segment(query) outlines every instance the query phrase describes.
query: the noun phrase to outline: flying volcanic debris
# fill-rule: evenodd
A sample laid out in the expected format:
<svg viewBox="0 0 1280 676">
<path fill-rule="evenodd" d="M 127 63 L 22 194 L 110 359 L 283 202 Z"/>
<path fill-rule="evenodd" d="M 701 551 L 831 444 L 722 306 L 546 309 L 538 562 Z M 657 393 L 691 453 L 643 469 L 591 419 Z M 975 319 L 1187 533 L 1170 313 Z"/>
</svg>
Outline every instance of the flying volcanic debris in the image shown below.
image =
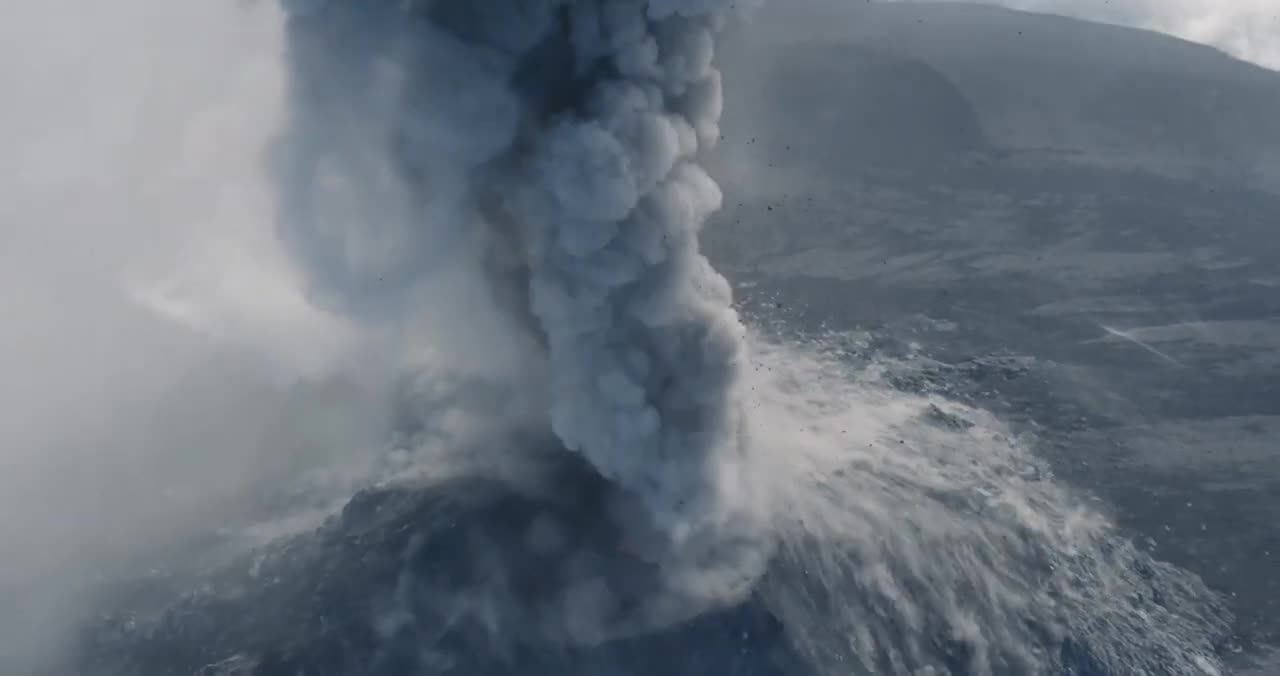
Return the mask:
<svg viewBox="0 0 1280 676">
<path fill-rule="evenodd" d="M 528 335 L 544 365 L 549 424 L 559 440 L 644 503 L 666 532 L 715 511 L 722 466 L 742 450 L 739 383 L 746 334 L 731 304 L 731 288 L 698 250 L 698 229 L 722 201 L 718 186 L 694 161 L 698 153 L 716 142 L 722 101 L 720 75 L 713 65 L 714 36 L 736 4 L 728 0 L 426 0 L 415 2 L 293 2 L 289 57 L 295 61 L 292 123 L 281 146 L 284 236 L 312 272 L 317 296 L 356 314 L 381 317 L 412 311 L 413 295 L 443 270 L 469 264 L 504 312 L 507 329 Z"/>
</svg>

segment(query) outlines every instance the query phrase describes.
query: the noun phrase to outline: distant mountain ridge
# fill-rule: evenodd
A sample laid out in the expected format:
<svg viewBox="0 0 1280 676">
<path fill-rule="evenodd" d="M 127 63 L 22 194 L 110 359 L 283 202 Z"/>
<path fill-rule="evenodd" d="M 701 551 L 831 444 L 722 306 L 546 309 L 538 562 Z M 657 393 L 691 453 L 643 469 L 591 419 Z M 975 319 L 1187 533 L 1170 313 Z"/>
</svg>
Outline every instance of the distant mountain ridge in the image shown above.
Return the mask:
<svg viewBox="0 0 1280 676">
<path fill-rule="evenodd" d="M 769 6 L 739 30 L 726 58 L 730 101 L 726 129 L 750 129 L 751 117 L 783 110 L 794 119 L 781 146 L 823 146 L 822 137 L 860 137 L 850 148 L 867 154 L 844 161 L 866 164 L 914 163 L 922 152 L 933 157 L 984 148 L 999 153 L 1037 151 L 1082 162 L 1126 165 L 1185 176 L 1205 173 L 1280 188 L 1280 73 L 1235 59 L 1218 50 L 1155 32 L 987 6 L 953 3 L 840 3 L 799 1 Z M 833 106 L 847 110 L 842 118 L 831 117 Z M 903 157 L 891 160 L 895 146 Z"/>
</svg>

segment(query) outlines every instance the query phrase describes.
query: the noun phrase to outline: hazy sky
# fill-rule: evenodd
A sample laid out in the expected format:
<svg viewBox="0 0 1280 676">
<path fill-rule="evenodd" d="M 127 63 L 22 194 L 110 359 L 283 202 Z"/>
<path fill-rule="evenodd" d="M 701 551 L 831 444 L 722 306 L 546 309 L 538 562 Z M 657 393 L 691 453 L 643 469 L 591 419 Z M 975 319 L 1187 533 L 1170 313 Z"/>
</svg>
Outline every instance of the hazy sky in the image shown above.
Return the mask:
<svg viewBox="0 0 1280 676">
<path fill-rule="evenodd" d="M 982 0 L 993 4 L 1154 29 L 1194 41 L 1212 45 L 1240 58 L 1280 70 L 1280 0 Z"/>
</svg>

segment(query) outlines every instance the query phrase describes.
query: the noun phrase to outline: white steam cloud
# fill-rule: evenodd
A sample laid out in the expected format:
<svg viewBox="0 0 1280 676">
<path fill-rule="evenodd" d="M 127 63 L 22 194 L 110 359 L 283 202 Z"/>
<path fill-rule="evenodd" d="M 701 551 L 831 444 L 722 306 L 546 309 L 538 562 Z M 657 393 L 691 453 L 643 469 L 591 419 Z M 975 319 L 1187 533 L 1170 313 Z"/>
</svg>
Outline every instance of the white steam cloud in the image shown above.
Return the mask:
<svg viewBox="0 0 1280 676">
<path fill-rule="evenodd" d="M 157 550 L 232 522 L 246 488 L 339 457 L 356 457 L 377 439 L 382 414 L 363 385 L 337 382 L 357 334 L 348 323 L 313 308 L 298 291 L 297 273 L 276 242 L 271 226 L 271 187 L 263 171 L 262 148 L 280 124 L 283 78 L 277 13 L 220 2 L 16 0 L 0 9 L 0 77 L 5 103 L 0 122 L 0 304 L 4 314 L 0 340 L 0 673 L 29 673 L 35 654 L 59 651 L 60 630 L 83 609 L 99 579 L 132 573 Z"/>
</svg>

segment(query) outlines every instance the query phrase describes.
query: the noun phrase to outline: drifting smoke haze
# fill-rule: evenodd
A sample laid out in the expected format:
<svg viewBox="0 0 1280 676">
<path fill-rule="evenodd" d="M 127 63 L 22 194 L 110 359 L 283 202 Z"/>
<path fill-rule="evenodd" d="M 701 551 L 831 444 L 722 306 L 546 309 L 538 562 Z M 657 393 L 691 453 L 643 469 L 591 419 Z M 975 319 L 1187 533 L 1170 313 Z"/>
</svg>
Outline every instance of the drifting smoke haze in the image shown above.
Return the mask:
<svg viewBox="0 0 1280 676">
<path fill-rule="evenodd" d="M 56 648 L 57 630 L 84 608 L 95 580 L 145 569 L 150 552 L 205 535 L 235 520 L 247 489 L 343 458 L 356 460 L 378 437 L 383 414 L 376 394 L 344 367 L 358 331 L 307 303 L 271 229 L 272 192 L 262 166 L 261 151 L 280 125 L 283 80 L 277 16 L 262 9 L 248 12 L 229 3 L 175 3 L 141 0 L 104 4 L 59 0 L 6 3 L 0 23 L 0 78 L 7 100 L 0 127 L 0 295 L 6 318 L 0 337 L 0 538 L 0 672 L 32 673 L 21 657 Z"/>
<path fill-rule="evenodd" d="M 1150 560 L 1053 481 L 1029 449 L 989 415 L 937 398 L 901 394 L 884 383 L 879 365 L 856 371 L 840 359 L 846 346 L 761 337 L 738 318 L 728 284 L 698 251 L 698 232 L 723 197 L 697 159 L 718 140 L 722 82 L 714 63 L 716 35 L 738 8 L 728 0 L 441 0 L 413 3 L 303 0 L 241 8 L 137 1 L 91 11 L 67 1 L 23 4 L 23 21 L 4 22 L 23 58 L 4 61 L 25 95 L 4 132 L 25 172 L 5 182 L 7 220 L 18 225 L 6 253 L 41 251 L 5 267 L 10 288 L 32 289 L 13 321 L 42 331 L 3 353 L 11 384 L 25 379 L 46 389 L 6 392 L 5 413 L 34 423 L 6 428 L 5 517 L 6 549 L 90 568 L 229 519 L 215 509 L 265 484 L 281 493 L 309 470 L 357 467 L 347 491 L 388 477 L 364 451 L 374 447 L 430 478 L 474 472 L 537 485 L 544 453 L 583 459 L 608 485 L 607 513 L 656 579 L 637 605 L 575 600 L 583 579 L 566 582 L 567 641 L 583 644 L 665 628 L 710 608 L 758 598 L 782 622 L 787 639 L 818 673 L 1085 673 L 1214 674 L 1229 615 L 1196 577 Z M 47 592 L 73 575 L 37 575 L 45 561 L 35 556 L 8 583 Z M 199 484 L 213 495 L 173 506 L 146 489 Z M 66 80 L 8 64 L 61 64 Z M 412 425 L 435 431 L 432 443 L 395 436 Z M 289 405 L 303 413 L 282 431 L 270 426 Z M 62 36 L 41 54 L 33 27 Z M 94 331 L 124 338 L 86 351 Z M 81 547 L 88 533 L 106 528 L 105 545 Z M 91 118 L 85 98 L 117 105 Z M 0 630 L 23 624 L 0 610 Z M 506 623 L 488 623 L 500 645 Z M 51 633 L 63 616 L 35 626 Z"/>
</svg>

